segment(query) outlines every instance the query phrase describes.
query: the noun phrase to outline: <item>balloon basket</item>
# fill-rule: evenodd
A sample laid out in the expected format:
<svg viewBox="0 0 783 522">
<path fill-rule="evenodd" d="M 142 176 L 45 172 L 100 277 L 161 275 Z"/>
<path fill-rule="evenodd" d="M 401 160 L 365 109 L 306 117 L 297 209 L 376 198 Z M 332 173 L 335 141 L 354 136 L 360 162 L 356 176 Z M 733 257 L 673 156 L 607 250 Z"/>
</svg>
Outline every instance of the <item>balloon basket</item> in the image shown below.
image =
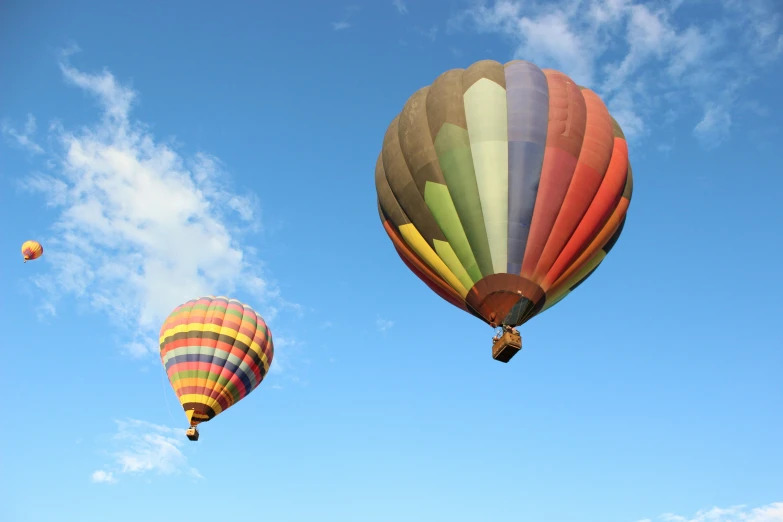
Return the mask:
<svg viewBox="0 0 783 522">
<path fill-rule="evenodd" d="M 194 441 L 198 441 L 199 437 L 199 433 L 196 427 L 192 426 L 186 430 L 186 435 L 189 440 Z"/>
<path fill-rule="evenodd" d="M 492 356 L 495 360 L 506 363 L 518 352 L 521 350 L 522 343 L 520 334 L 515 330 L 504 328 L 503 334 L 494 338 L 494 343 L 492 349 Z"/>
</svg>

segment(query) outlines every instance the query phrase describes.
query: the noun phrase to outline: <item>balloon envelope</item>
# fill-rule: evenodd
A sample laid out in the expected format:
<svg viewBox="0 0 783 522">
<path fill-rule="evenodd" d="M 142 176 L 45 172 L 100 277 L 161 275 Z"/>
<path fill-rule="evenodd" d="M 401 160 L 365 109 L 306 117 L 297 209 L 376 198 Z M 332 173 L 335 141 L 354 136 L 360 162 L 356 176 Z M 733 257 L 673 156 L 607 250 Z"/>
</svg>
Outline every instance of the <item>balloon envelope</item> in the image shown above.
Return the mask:
<svg viewBox="0 0 783 522">
<path fill-rule="evenodd" d="M 504 64 L 488 60 L 441 74 L 432 84 L 414 93 L 388 127 L 376 165 L 375 179 L 381 222 L 397 252 L 408 268 L 445 300 L 493 325 L 518 326 L 555 304 L 590 276 L 614 245 L 622 231 L 632 192 L 632 176 L 624 134 L 601 100 L 593 91 L 576 85 L 567 75 L 520 60 Z"/>
<path fill-rule="evenodd" d="M 160 331 L 160 357 L 172 386 L 192 426 L 208 421 L 244 398 L 262 382 L 272 362 L 274 349 L 271 332 L 261 317 L 250 307 L 234 299 L 208 296 L 179 305 L 167 318 Z"/>
</svg>

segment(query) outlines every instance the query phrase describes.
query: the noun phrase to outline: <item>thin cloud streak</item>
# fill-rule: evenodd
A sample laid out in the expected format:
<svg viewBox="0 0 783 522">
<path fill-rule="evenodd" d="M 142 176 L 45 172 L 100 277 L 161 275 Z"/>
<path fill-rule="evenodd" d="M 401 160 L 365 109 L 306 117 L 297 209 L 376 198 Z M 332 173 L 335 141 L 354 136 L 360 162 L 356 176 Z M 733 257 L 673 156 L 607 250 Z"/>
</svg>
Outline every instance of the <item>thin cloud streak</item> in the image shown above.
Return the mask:
<svg viewBox="0 0 783 522">
<path fill-rule="evenodd" d="M 480 1 L 450 20 L 450 28 L 458 30 L 468 27 L 480 33 L 500 34 L 513 45 L 512 58 L 529 60 L 543 67 L 551 67 L 564 71 L 578 83 L 589 87 L 601 95 L 630 139 L 645 136 L 671 122 L 662 120 L 660 114 L 691 118 L 692 106 L 701 108 L 701 115 L 691 122 L 694 135 L 708 148 L 729 140 L 738 98 L 757 73 L 780 63 L 783 52 L 783 14 L 775 10 L 774 2 L 766 0 L 747 2 L 736 0 L 719 0 L 698 24 L 690 22 L 678 12 L 681 2 L 653 3 L 630 0 L 571 0 L 535 5 L 513 0 L 499 0 L 492 2 Z"/>
</svg>

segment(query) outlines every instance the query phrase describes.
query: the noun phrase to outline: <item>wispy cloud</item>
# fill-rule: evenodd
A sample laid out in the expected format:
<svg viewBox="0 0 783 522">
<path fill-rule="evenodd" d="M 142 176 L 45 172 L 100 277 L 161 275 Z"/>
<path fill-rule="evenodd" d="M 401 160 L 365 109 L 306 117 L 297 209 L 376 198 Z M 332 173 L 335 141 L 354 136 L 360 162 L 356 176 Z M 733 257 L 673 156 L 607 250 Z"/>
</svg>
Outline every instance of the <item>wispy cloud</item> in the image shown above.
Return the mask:
<svg viewBox="0 0 783 522">
<path fill-rule="evenodd" d="M 656 146 L 657 150 L 662 153 L 663 156 L 668 157 L 673 149 L 674 147 L 673 141 L 672 143 L 661 143 Z"/>
<path fill-rule="evenodd" d="M 116 420 L 117 431 L 112 440 L 116 447 L 116 451 L 110 452 L 113 458 L 112 462 L 92 474 L 92 482 L 113 483 L 118 481 L 117 475 L 137 475 L 150 472 L 166 475 L 185 473 L 197 478 L 203 478 L 196 468 L 190 467 L 187 458 L 181 449 L 185 439 L 184 430 L 179 430 L 135 419 Z"/>
<path fill-rule="evenodd" d="M 392 2 L 394 6 L 400 14 L 407 14 L 408 10 L 407 6 L 403 0 L 393 0 L 393 2 Z"/>
<path fill-rule="evenodd" d="M 24 188 L 44 194 L 48 205 L 59 209 L 53 236 L 46 241 L 46 260 L 52 271 L 34 281 L 49 296 L 42 309 L 54 315 L 59 298 L 72 295 L 105 312 L 131 332 L 124 350 L 133 356 L 144 356 L 157 351 L 157 328 L 174 307 L 189 299 L 212 294 L 230 295 L 240 288 L 268 321 L 273 318 L 279 307 L 300 308 L 282 299 L 275 285 L 260 272 L 252 251 L 242 246 L 243 233 L 259 225 L 257 200 L 246 189 L 230 191 L 231 182 L 218 158 L 203 152 L 187 157 L 156 138 L 143 123 L 131 119 L 131 110 L 138 93 L 121 83 L 106 69 L 97 73 L 84 72 L 70 65 L 66 52 L 60 66 L 64 79 L 93 96 L 100 103 L 100 117 L 94 124 L 71 131 L 56 123 L 50 129 L 58 148 L 51 152 L 54 162 L 48 172 L 30 175 L 23 183 Z"/>
<path fill-rule="evenodd" d="M 683 516 L 670 513 L 666 513 L 654 519 L 647 519 L 638 522 L 651 522 L 655 521 L 668 522 L 783 522 L 783 502 L 776 502 L 767 505 L 751 509 L 743 505 L 726 508 L 721 508 L 715 507 L 698 511 L 694 516 Z"/>
<path fill-rule="evenodd" d="M 394 324 L 394 322 L 390 320 L 379 318 L 376 321 L 376 326 L 379 331 L 382 332 L 389 330 Z"/>
<path fill-rule="evenodd" d="M 347 5 L 343 10 L 343 14 L 341 18 L 337 21 L 330 23 L 335 31 L 339 31 L 344 30 L 349 28 L 353 25 L 350 20 L 356 12 L 360 9 L 360 5 Z"/>
<path fill-rule="evenodd" d="M 103 470 L 97 470 L 91 474 L 91 478 L 92 482 L 97 483 L 115 484 L 117 481 L 112 472 L 107 472 Z"/>
<path fill-rule="evenodd" d="M 292 336 L 276 335 L 274 339 L 275 354 L 274 355 L 274 364 L 270 366 L 270 373 L 279 374 L 289 369 L 296 354 L 303 345 L 302 341 Z"/>
<path fill-rule="evenodd" d="M 36 132 L 36 119 L 32 114 L 28 114 L 26 122 L 23 129 L 19 130 L 11 125 L 9 122 L 4 120 L 0 126 L 3 134 L 11 138 L 12 142 L 16 145 L 29 151 L 35 154 L 44 154 L 44 149 L 34 141 L 33 137 Z"/>
<path fill-rule="evenodd" d="M 428 29 L 424 29 L 417 27 L 416 30 L 417 32 L 428 39 L 433 42 L 435 41 L 437 36 L 438 30 L 437 26 L 433 26 Z"/>
<path fill-rule="evenodd" d="M 711 104 L 707 109 L 702 120 L 693 128 L 693 134 L 698 138 L 709 148 L 714 148 L 721 142 L 728 138 L 731 121 L 731 115 L 725 106 Z"/>
<path fill-rule="evenodd" d="M 679 11 L 682 1 L 644 2 L 637 0 L 567 0 L 532 4 L 515 0 L 497 0 L 492 2 L 479 1 L 450 21 L 452 29 L 464 28 L 467 21 L 477 32 L 501 34 L 514 45 L 513 58 L 530 60 L 543 67 L 553 67 L 564 71 L 578 83 L 590 87 L 607 100 L 610 109 L 631 138 L 645 135 L 661 125 L 660 115 L 672 112 L 687 114 L 695 102 L 703 114 L 692 121 L 694 134 L 711 147 L 728 138 L 738 93 L 754 80 L 754 73 L 779 63 L 783 54 L 783 14 L 776 7 L 776 0 L 721 0 L 704 9 L 698 21 Z"/>
</svg>

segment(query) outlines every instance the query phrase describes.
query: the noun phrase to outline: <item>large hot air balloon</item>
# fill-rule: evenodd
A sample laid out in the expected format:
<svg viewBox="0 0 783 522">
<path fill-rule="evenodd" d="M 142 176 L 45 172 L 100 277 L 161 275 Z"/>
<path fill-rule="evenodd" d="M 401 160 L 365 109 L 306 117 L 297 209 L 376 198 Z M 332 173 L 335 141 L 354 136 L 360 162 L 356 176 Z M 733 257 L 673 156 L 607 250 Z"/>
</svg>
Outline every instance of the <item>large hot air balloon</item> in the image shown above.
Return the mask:
<svg viewBox="0 0 783 522">
<path fill-rule="evenodd" d="M 593 273 L 621 235 L 632 192 L 632 176 L 625 137 L 601 99 L 592 90 L 576 85 L 566 74 L 519 60 L 504 64 L 487 60 L 441 74 L 432 84 L 414 93 L 387 129 L 377 162 L 375 179 L 380 215 L 385 229 L 401 259 L 427 286 L 447 301 L 503 331 L 494 338 L 493 358 L 506 363 L 522 347 L 517 327 L 560 301 Z"/>
<path fill-rule="evenodd" d="M 24 264 L 29 260 L 34 260 L 38 258 L 42 255 L 43 251 L 43 247 L 36 241 L 30 240 L 26 241 L 22 244 L 21 251 L 24 258 Z"/>
<path fill-rule="evenodd" d="M 223 297 L 206 296 L 180 305 L 167 318 L 160 331 L 160 354 L 163 365 L 190 424 L 187 435 L 190 440 L 198 440 L 199 434 L 196 426 L 213 418 L 244 398 L 262 382 L 272 362 L 274 350 L 271 332 L 262 318 L 251 308 L 236 300 Z"/>
</svg>

